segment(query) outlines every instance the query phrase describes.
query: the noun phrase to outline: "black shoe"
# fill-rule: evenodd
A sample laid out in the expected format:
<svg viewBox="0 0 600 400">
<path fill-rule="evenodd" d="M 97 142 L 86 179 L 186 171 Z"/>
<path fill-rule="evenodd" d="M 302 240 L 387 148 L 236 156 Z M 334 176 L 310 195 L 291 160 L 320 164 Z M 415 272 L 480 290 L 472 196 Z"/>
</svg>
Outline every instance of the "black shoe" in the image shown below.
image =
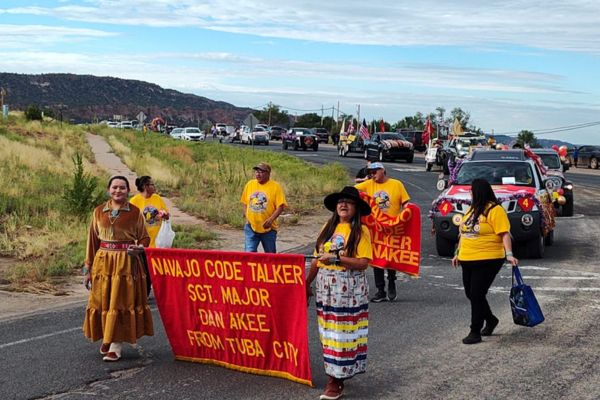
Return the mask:
<svg viewBox="0 0 600 400">
<path fill-rule="evenodd" d="M 389 301 L 394 301 L 396 298 L 397 294 L 396 292 L 395 281 L 391 280 L 388 283 L 388 297 Z"/>
<path fill-rule="evenodd" d="M 385 291 L 378 291 L 375 296 L 371 299 L 371 302 L 378 303 L 383 302 L 388 300 Z"/>
<path fill-rule="evenodd" d="M 462 341 L 463 343 L 468 345 L 470 344 L 474 344 L 478 343 L 482 341 L 481 335 L 479 333 L 475 332 L 470 332 L 469 335 L 462 339 Z"/>
<path fill-rule="evenodd" d="M 486 325 L 481 331 L 481 335 L 484 336 L 490 336 L 492 335 L 494 330 L 498 324 L 499 322 L 498 318 L 492 315 L 490 319 L 486 321 Z"/>
</svg>

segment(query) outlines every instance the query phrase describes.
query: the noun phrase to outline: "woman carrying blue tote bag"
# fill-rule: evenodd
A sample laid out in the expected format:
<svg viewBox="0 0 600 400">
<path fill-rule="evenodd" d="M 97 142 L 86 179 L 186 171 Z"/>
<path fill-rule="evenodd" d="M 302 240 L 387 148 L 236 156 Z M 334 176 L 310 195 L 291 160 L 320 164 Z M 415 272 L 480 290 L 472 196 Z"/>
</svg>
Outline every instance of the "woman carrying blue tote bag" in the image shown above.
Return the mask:
<svg viewBox="0 0 600 400">
<path fill-rule="evenodd" d="M 523 280 L 518 266 L 513 266 L 512 271 L 512 286 L 509 298 L 514 324 L 530 327 L 536 326 L 544 321 L 544 316 L 531 287 L 525 284 Z"/>
</svg>

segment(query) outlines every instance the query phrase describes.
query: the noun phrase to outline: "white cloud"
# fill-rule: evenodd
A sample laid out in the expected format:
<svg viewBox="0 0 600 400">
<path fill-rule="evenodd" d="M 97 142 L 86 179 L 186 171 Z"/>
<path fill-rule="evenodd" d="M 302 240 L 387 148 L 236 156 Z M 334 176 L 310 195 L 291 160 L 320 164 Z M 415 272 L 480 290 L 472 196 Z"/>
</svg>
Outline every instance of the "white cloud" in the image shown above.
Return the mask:
<svg viewBox="0 0 600 400">
<path fill-rule="evenodd" d="M 600 2 L 581 0 L 510 0 L 493 3 L 483 3 L 470 0 L 447 2 L 428 0 L 417 2 L 374 0 L 367 3 L 357 0 L 324 2 L 319 0 L 268 0 L 256 1 L 204 0 L 200 1 L 180 0 L 132 0 L 127 2 L 110 0 L 89 0 L 85 6 L 63 5 L 56 7 L 23 7 L 0 10 L 5 13 L 39 15 L 50 15 L 56 18 L 90 22 L 156 26 L 193 26 L 221 31 L 249 34 L 275 38 L 287 38 L 321 42 L 405 46 L 454 45 L 465 46 L 500 45 L 511 44 L 538 48 L 585 52 L 600 55 L 600 25 L 598 21 Z"/>
<path fill-rule="evenodd" d="M 0 47 L 5 49 L 10 48 L 16 49 L 29 48 L 34 45 L 49 44 L 59 42 L 63 43 L 68 42 L 78 42 L 86 39 L 95 38 L 104 38 L 118 35 L 117 33 L 109 32 L 93 29 L 64 27 L 60 26 L 30 25 L 22 25 L 0 24 Z"/>
</svg>

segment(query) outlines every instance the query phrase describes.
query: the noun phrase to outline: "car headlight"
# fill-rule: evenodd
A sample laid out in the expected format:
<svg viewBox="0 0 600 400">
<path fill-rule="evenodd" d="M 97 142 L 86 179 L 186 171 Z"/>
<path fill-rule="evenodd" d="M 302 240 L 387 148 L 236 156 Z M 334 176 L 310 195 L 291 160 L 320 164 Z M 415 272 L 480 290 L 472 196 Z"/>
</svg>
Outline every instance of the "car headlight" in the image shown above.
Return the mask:
<svg viewBox="0 0 600 400">
<path fill-rule="evenodd" d="M 564 189 L 568 190 L 572 190 L 573 188 L 573 184 L 566 184 L 564 187 Z"/>
</svg>

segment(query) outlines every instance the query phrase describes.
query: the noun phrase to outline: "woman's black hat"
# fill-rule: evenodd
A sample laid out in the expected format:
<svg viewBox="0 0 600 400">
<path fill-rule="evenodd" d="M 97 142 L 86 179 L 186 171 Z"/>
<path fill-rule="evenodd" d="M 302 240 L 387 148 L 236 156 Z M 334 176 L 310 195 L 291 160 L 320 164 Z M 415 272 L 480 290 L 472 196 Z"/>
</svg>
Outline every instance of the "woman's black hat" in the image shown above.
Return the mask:
<svg viewBox="0 0 600 400">
<path fill-rule="evenodd" d="M 336 211 L 337 204 L 340 199 L 350 199 L 355 201 L 357 208 L 361 216 L 365 216 L 371 214 L 371 208 L 367 202 L 366 202 L 360 197 L 359 192 L 355 187 L 351 186 L 346 186 L 339 192 L 330 194 L 325 197 L 324 202 L 325 207 L 332 212 Z"/>
</svg>

